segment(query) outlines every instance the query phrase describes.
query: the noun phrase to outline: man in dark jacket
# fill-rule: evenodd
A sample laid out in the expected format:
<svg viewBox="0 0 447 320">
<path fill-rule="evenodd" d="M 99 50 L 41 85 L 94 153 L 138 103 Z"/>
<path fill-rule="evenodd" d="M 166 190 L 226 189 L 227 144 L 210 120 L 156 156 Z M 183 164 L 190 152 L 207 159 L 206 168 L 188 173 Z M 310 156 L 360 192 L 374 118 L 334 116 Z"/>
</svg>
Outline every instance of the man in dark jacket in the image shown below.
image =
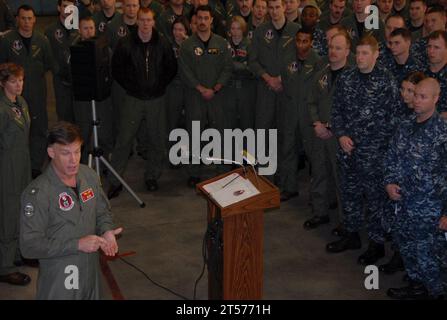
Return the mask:
<svg viewBox="0 0 447 320">
<path fill-rule="evenodd" d="M 125 102 L 121 109 L 119 131 L 116 144 L 112 156 L 112 165 L 118 173 L 122 174 L 126 167 L 132 144 L 142 119 L 146 119 L 148 139 L 148 156 L 145 177 L 146 185 L 149 191 L 154 191 L 158 189 L 157 180 L 161 174 L 163 155 L 163 147 L 160 142 L 164 137 L 161 131 L 163 127 L 161 122 L 164 105 L 164 96 L 166 88 L 177 73 L 177 62 L 170 44 L 155 28 L 154 12 L 147 8 L 141 8 L 138 13 L 138 31 L 120 40 L 115 50 L 112 60 L 112 71 L 114 79 L 126 90 Z M 122 188 L 116 178 L 111 175 L 110 180 L 111 186 L 108 194 L 109 198 L 117 197 Z"/>
</svg>

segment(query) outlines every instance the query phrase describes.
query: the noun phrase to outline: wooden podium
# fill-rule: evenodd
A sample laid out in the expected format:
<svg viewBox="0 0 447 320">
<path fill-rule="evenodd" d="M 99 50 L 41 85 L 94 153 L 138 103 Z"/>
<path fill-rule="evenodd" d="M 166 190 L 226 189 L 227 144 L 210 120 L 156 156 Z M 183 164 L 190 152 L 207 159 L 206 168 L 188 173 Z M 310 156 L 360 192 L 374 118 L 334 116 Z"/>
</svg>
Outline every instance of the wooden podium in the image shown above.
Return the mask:
<svg viewBox="0 0 447 320">
<path fill-rule="evenodd" d="M 263 299 L 263 253 L 264 219 L 263 214 L 265 209 L 280 207 L 280 197 L 278 188 L 262 176 L 256 176 L 252 167 L 247 167 L 244 174 L 244 169 L 240 168 L 203 182 L 197 185 L 197 191 L 207 199 L 208 205 L 208 227 L 206 244 L 208 252 L 208 298 L 212 300 L 248 300 Z M 249 180 L 261 193 L 223 208 L 213 199 L 203 187 L 232 173 L 238 173 Z"/>
</svg>

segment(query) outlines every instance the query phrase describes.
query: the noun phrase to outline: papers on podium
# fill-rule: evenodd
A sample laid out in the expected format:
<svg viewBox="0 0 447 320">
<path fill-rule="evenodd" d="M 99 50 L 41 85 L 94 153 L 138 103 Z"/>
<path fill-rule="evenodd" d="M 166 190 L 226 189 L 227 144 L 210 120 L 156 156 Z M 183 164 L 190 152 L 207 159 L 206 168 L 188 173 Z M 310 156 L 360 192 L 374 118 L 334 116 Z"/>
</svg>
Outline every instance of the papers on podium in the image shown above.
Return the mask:
<svg viewBox="0 0 447 320">
<path fill-rule="evenodd" d="M 237 173 L 233 173 L 221 179 L 208 184 L 203 187 L 218 204 L 222 207 L 226 207 L 230 205 L 246 199 L 251 197 L 260 193 L 258 189 L 247 179 L 243 178 L 242 176 Z"/>
</svg>

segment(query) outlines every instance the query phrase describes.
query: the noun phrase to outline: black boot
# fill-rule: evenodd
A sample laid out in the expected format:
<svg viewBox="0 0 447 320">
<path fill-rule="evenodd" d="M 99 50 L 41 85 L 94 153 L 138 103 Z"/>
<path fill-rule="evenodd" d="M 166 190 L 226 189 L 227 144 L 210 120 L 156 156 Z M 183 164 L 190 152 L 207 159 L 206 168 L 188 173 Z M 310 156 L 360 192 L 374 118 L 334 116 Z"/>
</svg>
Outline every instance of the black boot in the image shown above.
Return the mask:
<svg viewBox="0 0 447 320">
<path fill-rule="evenodd" d="M 412 281 L 411 281 L 409 286 L 398 288 L 391 288 L 387 290 L 387 296 L 393 299 L 397 299 L 401 300 L 408 299 L 413 299 L 422 300 L 429 299 L 430 297 L 427 290 L 423 284 Z"/>
<path fill-rule="evenodd" d="M 347 250 L 351 250 L 360 249 L 361 247 L 361 242 L 359 234 L 356 232 L 353 232 L 349 233 L 345 233 L 340 240 L 330 243 L 326 246 L 326 250 L 331 253 L 337 253 L 342 252 Z"/>
<path fill-rule="evenodd" d="M 385 256 L 385 253 L 384 244 L 380 244 L 373 241 L 370 241 L 367 251 L 366 251 L 361 255 L 360 255 L 358 259 L 358 263 L 362 265 L 370 265 L 374 264 L 381 258 Z"/>
<path fill-rule="evenodd" d="M 347 234 L 346 230 L 344 229 L 342 225 L 339 225 L 330 232 L 335 236 L 340 237 L 342 237 Z"/>
<path fill-rule="evenodd" d="M 154 192 L 152 191 L 157 191 L 159 187 L 158 188 L 158 184 L 156 180 L 154 179 L 149 179 L 145 181 L 146 186 L 148 191 Z"/>
<path fill-rule="evenodd" d="M 404 266 L 403 261 L 398 251 L 395 251 L 390 261 L 387 263 L 383 265 L 379 266 L 379 270 L 385 273 L 386 274 L 393 274 L 399 271 L 404 271 Z"/>
<path fill-rule="evenodd" d="M 298 192 L 294 192 L 284 191 L 280 193 L 280 200 L 281 202 L 285 202 L 289 200 L 294 197 L 295 197 L 299 195 Z"/>
<path fill-rule="evenodd" d="M 316 215 L 311 218 L 305 221 L 304 226 L 303 224 L 304 229 L 309 230 L 314 229 L 323 224 L 326 224 L 330 222 L 330 219 L 328 215 Z"/>
</svg>

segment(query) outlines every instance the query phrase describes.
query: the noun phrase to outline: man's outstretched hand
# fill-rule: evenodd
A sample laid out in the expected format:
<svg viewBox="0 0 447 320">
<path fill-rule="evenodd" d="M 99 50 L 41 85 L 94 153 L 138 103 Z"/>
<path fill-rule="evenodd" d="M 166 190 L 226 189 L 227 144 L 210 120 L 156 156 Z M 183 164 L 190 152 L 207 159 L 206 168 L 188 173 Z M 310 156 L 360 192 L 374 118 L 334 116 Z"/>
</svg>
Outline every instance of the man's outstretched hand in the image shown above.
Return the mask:
<svg viewBox="0 0 447 320">
<path fill-rule="evenodd" d="M 119 249 L 118 250 L 118 245 L 116 241 L 116 237 L 115 236 L 119 234 L 123 231 L 123 228 L 116 228 L 118 229 L 106 231 L 102 236 L 102 237 L 105 241 L 102 245 L 101 243 L 101 248 L 107 257 L 108 256 L 115 256 Z"/>
</svg>

